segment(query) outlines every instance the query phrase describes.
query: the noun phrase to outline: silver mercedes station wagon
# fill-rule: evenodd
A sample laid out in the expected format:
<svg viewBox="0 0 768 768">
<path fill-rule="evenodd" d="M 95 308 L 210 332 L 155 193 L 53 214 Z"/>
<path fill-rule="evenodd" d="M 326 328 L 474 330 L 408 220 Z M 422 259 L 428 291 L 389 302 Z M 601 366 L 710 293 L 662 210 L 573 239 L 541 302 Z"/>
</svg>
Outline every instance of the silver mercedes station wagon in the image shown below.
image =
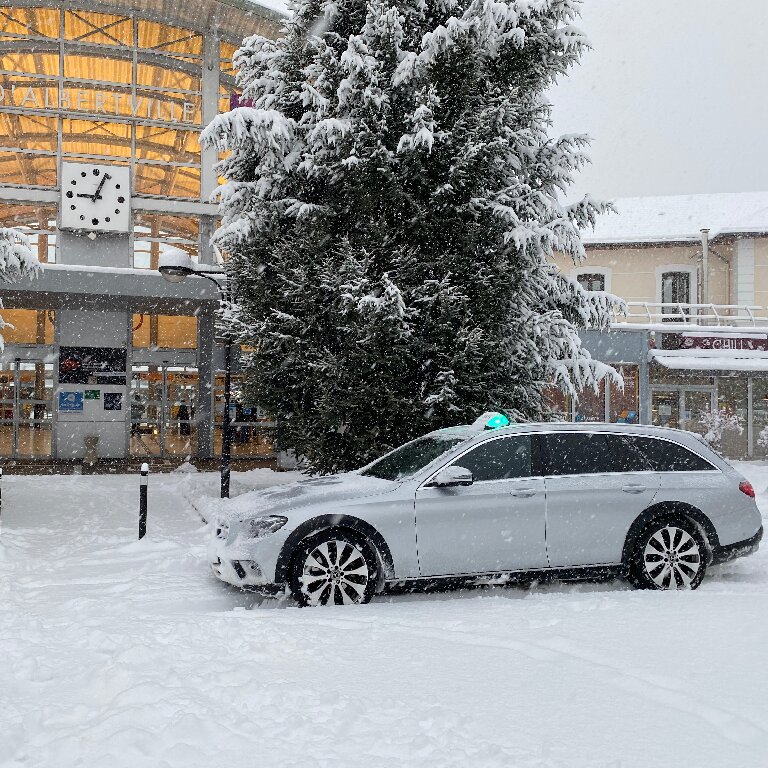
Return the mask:
<svg viewBox="0 0 768 768">
<path fill-rule="evenodd" d="M 708 566 L 756 551 L 763 531 L 752 486 L 695 434 L 672 429 L 611 424 L 540 423 L 484 428 L 482 424 L 438 430 L 408 443 L 356 472 L 315 478 L 244 495 L 230 503 L 233 511 L 214 522 L 208 555 L 215 575 L 234 586 L 275 594 L 289 592 L 302 605 L 365 603 L 378 592 L 464 584 L 625 576 L 635 587 L 650 589 L 697 588 Z M 504 421 L 490 418 L 491 427 Z"/>
</svg>

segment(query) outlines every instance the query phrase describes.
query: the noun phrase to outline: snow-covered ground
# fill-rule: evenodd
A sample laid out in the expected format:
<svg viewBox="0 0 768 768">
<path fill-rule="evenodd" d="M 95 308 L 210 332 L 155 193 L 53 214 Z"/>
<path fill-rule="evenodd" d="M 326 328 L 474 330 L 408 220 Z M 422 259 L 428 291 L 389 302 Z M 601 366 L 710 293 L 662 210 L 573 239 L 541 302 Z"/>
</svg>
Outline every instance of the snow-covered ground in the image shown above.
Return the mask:
<svg viewBox="0 0 768 768">
<path fill-rule="evenodd" d="M 0 555 L 0 766 L 4 768 L 260 766 L 502 766 L 506 768 L 763 767 L 768 765 L 768 559 L 766 552 L 714 569 L 696 593 L 631 592 L 623 583 L 515 588 L 380 598 L 368 606 L 301 609 L 239 593 L 214 580 L 205 561 L 205 529 L 184 500 L 183 490 L 197 499 L 216 492 L 217 475 L 154 475 L 150 481 L 149 535 L 136 542 L 138 478 L 125 476 L 4 477 Z M 768 464 L 740 465 L 761 494 L 764 513 L 768 513 Z M 236 476 L 234 489 L 293 479 L 263 470 Z"/>
</svg>

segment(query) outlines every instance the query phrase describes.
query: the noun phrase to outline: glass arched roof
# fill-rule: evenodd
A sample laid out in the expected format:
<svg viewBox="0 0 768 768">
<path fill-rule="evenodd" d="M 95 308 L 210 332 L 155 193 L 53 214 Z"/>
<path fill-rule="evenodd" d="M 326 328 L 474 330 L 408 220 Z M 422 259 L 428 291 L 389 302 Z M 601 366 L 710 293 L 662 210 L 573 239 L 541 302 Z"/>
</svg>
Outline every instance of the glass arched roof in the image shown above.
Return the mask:
<svg viewBox="0 0 768 768">
<path fill-rule="evenodd" d="M 229 61 L 241 34 L 257 32 L 276 34 L 277 22 L 258 15 L 247 2 L 207 0 L 197 3 L 144 1 L 141 11 L 111 12 L 116 3 L 101 3 L 104 12 L 74 7 L 72 3 L 50 2 L 34 6 L 0 6 L 0 184 L 54 188 L 57 183 L 57 157 L 131 164 L 135 194 L 168 198 L 201 199 L 201 154 L 199 134 L 204 122 L 220 107 L 226 109 L 234 84 Z M 220 72 L 218 89 L 203 88 L 203 62 L 212 65 L 204 31 L 198 31 L 201 21 L 209 22 L 222 38 L 227 27 L 238 24 L 232 38 L 216 40 L 215 62 Z M 194 15 L 195 27 L 158 21 L 156 17 L 177 19 Z"/>
</svg>

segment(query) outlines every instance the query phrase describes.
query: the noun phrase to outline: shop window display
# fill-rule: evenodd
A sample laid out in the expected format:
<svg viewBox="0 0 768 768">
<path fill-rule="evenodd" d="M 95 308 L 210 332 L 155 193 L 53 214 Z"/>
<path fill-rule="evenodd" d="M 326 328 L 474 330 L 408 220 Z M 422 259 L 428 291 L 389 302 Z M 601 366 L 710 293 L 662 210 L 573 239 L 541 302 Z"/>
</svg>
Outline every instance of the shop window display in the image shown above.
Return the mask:
<svg viewBox="0 0 768 768">
<path fill-rule="evenodd" d="M 720 449 L 725 455 L 732 457 L 745 457 L 748 452 L 748 426 L 749 416 L 748 381 L 746 377 L 732 376 L 717 376 L 717 407 L 722 413 L 736 416 L 741 430 L 729 430 L 723 433 Z"/>
<path fill-rule="evenodd" d="M 753 440 L 754 444 L 753 451 L 755 457 L 768 457 L 768 377 L 759 376 L 752 379 Z"/>
<path fill-rule="evenodd" d="M 575 405 L 575 422 L 605 422 L 605 396 L 606 384 L 604 379 L 600 383 L 597 391 L 590 387 L 584 388 L 578 395 Z"/>
<path fill-rule="evenodd" d="M 639 424 L 639 371 L 637 366 L 629 365 L 621 365 L 616 367 L 623 379 L 624 384 L 623 389 L 611 382 L 609 386 L 609 421 L 614 423 Z"/>
</svg>

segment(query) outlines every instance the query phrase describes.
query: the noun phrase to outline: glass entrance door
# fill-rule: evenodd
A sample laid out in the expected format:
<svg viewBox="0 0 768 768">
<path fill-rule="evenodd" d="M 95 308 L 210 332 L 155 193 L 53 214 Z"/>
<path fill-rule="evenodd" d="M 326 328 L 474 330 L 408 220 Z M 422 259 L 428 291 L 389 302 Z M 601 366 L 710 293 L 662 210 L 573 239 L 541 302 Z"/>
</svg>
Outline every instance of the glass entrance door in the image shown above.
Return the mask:
<svg viewBox="0 0 768 768">
<path fill-rule="evenodd" d="M 666 388 L 652 388 L 652 425 L 676 428 L 703 434 L 707 431 L 701 419 L 704 415 L 711 412 L 714 393 L 714 387 L 707 388 L 678 386 Z"/>
<path fill-rule="evenodd" d="M 680 390 L 654 390 L 652 392 L 652 424 L 656 426 L 679 428 L 680 424 Z"/>
<path fill-rule="evenodd" d="M 689 431 L 695 432 L 704 435 L 707 430 L 702 421 L 703 416 L 710 413 L 712 409 L 712 400 L 713 394 L 711 390 L 706 390 L 686 389 L 681 392 L 683 400 L 681 424 L 679 428 Z"/>
<path fill-rule="evenodd" d="M 198 382 L 198 374 L 196 369 L 167 366 L 145 366 L 137 365 L 132 368 L 130 403 L 130 452 L 132 456 L 176 457 L 193 456 L 197 453 L 197 431 L 195 417 Z"/>
<path fill-rule="evenodd" d="M 0 363 L 0 455 L 23 458 L 45 458 L 51 456 L 52 444 L 53 384 L 53 365 L 42 361 L 15 361 Z"/>
</svg>

